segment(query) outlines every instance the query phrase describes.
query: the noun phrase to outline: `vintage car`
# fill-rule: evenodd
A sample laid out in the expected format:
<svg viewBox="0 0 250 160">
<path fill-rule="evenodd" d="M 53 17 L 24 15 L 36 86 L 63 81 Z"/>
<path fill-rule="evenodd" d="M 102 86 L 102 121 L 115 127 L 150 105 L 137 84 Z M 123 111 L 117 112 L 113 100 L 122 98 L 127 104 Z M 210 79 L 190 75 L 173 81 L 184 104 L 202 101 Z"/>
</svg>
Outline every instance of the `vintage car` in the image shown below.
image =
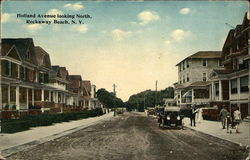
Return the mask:
<svg viewBox="0 0 250 160">
<path fill-rule="evenodd" d="M 158 119 L 159 127 L 162 128 L 181 128 L 181 129 L 183 128 L 183 124 L 182 119 L 183 119 L 183 115 L 181 115 L 180 108 L 175 106 L 168 106 L 164 108 L 164 112 L 161 114 L 160 115 Z"/>
<path fill-rule="evenodd" d="M 147 109 L 147 113 L 148 117 L 150 115 L 155 115 L 155 108 L 151 107 L 148 107 Z"/>
<path fill-rule="evenodd" d="M 117 113 L 115 114 L 123 114 L 125 110 L 124 108 L 116 108 L 115 112 Z"/>
</svg>

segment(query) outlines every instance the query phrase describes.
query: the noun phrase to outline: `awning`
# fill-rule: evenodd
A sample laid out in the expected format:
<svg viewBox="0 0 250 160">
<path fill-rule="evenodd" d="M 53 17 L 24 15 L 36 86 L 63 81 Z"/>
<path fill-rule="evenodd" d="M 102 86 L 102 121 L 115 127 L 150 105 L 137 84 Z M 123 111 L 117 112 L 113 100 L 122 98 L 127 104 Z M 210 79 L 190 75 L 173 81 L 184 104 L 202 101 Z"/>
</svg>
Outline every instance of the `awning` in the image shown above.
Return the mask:
<svg viewBox="0 0 250 160">
<path fill-rule="evenodd" d="M 191 98 L 192 96 L 192 90 L 190 90 L 186 92 L 182 97 L 187 98 Z"/>
</svg>

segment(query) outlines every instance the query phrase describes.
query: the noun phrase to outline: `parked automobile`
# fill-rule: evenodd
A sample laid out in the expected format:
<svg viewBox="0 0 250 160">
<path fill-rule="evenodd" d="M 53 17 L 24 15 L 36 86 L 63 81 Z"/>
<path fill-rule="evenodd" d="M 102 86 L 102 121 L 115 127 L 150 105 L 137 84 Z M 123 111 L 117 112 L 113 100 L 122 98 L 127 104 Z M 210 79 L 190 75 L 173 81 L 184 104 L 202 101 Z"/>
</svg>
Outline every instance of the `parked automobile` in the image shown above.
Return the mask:
<svg viewBox="0 0 250 160">
<path fill-rule="evenodd" d="M 167 106 L 169 107 L 165 107 L 164 110 L 163 114 L 160 114 L 159 118 L 158 119 L 159 127 L 162 128 L 181 128 L 181 129 L 183 128 L 183 124 L 182 119 L 183 121 L 183 115 L 181 115 L 180 108 L 175 106 Z"/>
<path fill-rule="evenodd" d="M 123 114 L 125 110 L 124 108 L 118 108 L 115 110 L 116 114 Z"/>
<path fill-rule="evenodd" d="M 151 107 L 148 107 L 147 109 L 147 113 L 148 117 L 150 115 L 155 115 L 155 108 Z"/>
</svg>

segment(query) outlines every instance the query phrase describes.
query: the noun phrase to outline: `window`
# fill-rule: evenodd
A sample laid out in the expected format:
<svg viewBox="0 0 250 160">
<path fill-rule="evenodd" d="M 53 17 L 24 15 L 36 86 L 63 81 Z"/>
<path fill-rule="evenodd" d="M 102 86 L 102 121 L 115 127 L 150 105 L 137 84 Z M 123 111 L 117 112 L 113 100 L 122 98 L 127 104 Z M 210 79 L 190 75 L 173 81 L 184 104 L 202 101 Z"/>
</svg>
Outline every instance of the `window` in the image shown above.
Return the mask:
<svg viewBox="0 0 250 160">
<path fill-rule="evenodd" d="M 8 76 L 11 76 L 12 74 L 12 63 L 8 61 Z"/>
<path fill-rule="evenodd" d="M 40 72 L 39 75 L 39 83 L 44 83 L 45 81 L 45 74 Z"/>
<path fill-rule="evenodd" d="M 207 59 L 202 59 L 202 64 L 203 66 L 207 66 Z"/>
<path fill-rule="evenodd" d="M 2 98 L 2 103 L 8 103 L 8 87 L 9 86 L 5 85 L 0 86 L 2 87 L 2 96 L 1 94 Z"/>
<path fill-rule="evenodd" d="M 53 91 L 51 91 L 51 96 L 50 94 L 51 98 L 51 102 L 55 101 L 53 99 Z"/>
<path fill-rule="evenodd" d="M 28 50 L 26 55 L 26 59 L 29 60 L 30 60 L 30 51 Z"/>
<path fill-rule="evenodd" d="M 49 91 L 46 91 L 45 89 L 44 94 L 44 101 L 49 101 Z"/>
<path fill-rule="evenodd" d="M 183 61 L 182 67 L 183 65 L 183 70 L 185 70 L 185 61 Z"/>
<path fill-rule="evenodd" d="M 215 96 L 219 96 L 219 83 L 215 83 Z"/>
<path fill-rule="evenodd" d="M 25 67 L 20 67 L 20 72 L 21 78 L 22 80 L 26 80 L 26 71 Z"/>
<path fill-rule="evenodd" d="M 41 101 L 41 90 L 39 89 L 35 89 L 34 92 L 34 100 L 37 101 Z"/>
<path fill-rule="evenodd" d="M 238 92 L 237 89 L 237 79 L 232 79 L 231 82 L 231 94 L 234 94 Z"/>
<path fill-rule="evenodd" d="M 218 61 L 218 65 L 219 67 L 224 66 L 222 64 L 222 60 L 220 58 Z"/>
<path fill-rule="evenodd" d="M 19 96 L 20 100 L 19 98 L 20 102 L 21 103 L 27 103 L 27 88 L 21 87 L 20 86 L 19 92 Z"/>
<path fill-rule="evenodd" d="M 185 83 L 185 75 L 183 75 L 183 83 Z"/>
<path fill-rule="evenodd" d="M 203 81 L 207 81 L 207 78 L 206 73 L 203 73 Z"/>
<path fill-rule="evenodd" d="M 249 90 L 248 85 L 249 77 L 247 76 L 243 76 L 245 77 L 241 77 L 240 80 L 240 92 L 248 92 Z"/>
<path fill-rule="evenodd" d="M 194 98 L 197 99 L 205 99 L 209 98 L 209 89 L 194 89 Z"/>
<path fill-rule="evenodd" d="M 188 83 L 190 79 L 189 78 L 189 73 L 187 73 L 187 81 Z"/>
<path fill-rule="evenodd" d="M 186 60 L 186 68 L 189 68 L 189 62 L 190 61 Z"/>
<path fill-rule="evenodd" d="M 15 86 L 11 86 L 10 89 L 10 102 L 16 102 L 16 87 Z"/>
</svg>

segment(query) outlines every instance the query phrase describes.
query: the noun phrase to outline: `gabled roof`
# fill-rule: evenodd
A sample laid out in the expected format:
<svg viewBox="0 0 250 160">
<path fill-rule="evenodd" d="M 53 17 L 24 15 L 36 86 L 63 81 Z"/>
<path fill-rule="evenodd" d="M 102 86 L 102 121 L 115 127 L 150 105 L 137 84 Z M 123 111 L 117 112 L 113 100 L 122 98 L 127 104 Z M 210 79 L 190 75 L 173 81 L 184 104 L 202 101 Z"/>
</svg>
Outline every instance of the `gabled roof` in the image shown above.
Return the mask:
<svg viewBox="0 0 250 160">
<path fill-rule="evenodd" d="M 213 58 L 211 59 L 216 58 L 218 59 L 221 58 L 221 51 L 200 51 L 188 57 L 190 59 L 200 59 L 204 58 L 206 59 Z"/>
<path fill-rule="evenodd" d="M 6 56 L 10 50 L 15 46 L 11 44 L 2 44 L 1 47 L 1 54 L 0 52 L 1 56 Z"/>
<path fill-rule="evenodd" d="M 66 68 L 67 67 L 61 67 L 57 65 L 53 66 L 52 65 L 52 69 L 50 73 L 50 78 L 52 78 L 52 79 L 57 77 L 68 81 L 68 72 Z"/>
<path fill-rule="evenodd" d="M 11 45 L 15 45 L 19 53 L 22 60 L 22 61 L 30 61 L 28 62 L 35 64 L 33 65 L 37 65 L 36 57 L 35 56 L 37 55 L 35 55 L 33 39 L 31 38 L 9 38 L 7 39 L 2 39 L 2 45 L 6 45 L 4 44 Z M 26 57 L 26 56 L 29 51 L 30 55 L 30 60 L 27 60 Z"/>
<path fill-rule="evenodd" d="M 36 58 L 39 66 L 43 66 L 48 68 L 51 69 L 51 63 L 49 54 L 43 49 L 39 46 L 35 46 L 35 48 Z"/>
<path fill-rule="evenodd" d="M 182 62 L 186 60 L 187 59 L 220 59 L 222 54 L 222 52 L 220 51 L 199 51 L 194 54 L 190 56 L 189 56 L 177 64 L 178 65 Z"/>
<path fill-rule="evenodd" d="M 70 83 L 68 87 L 72 90 L 73 89 L 82 89 L 83 88 L 82 85 L 82 79 L 81 75 L 69 75 L 69 79 Z"/>
<path fill-rule="evenodd" d="M 82 81 L 82 79 L 81 75 L 69 75 L 69 80 L 78 80 Z"/>
<path fill-rule="evenodd" d="M 84 94 L 82 95 L 86 96 L 90 96 L 91 94 L 91 82 L 87 80 L 83 81 L 82 80 L 82 85 L 85 91 L 83 92 Z"/>
</svg>

